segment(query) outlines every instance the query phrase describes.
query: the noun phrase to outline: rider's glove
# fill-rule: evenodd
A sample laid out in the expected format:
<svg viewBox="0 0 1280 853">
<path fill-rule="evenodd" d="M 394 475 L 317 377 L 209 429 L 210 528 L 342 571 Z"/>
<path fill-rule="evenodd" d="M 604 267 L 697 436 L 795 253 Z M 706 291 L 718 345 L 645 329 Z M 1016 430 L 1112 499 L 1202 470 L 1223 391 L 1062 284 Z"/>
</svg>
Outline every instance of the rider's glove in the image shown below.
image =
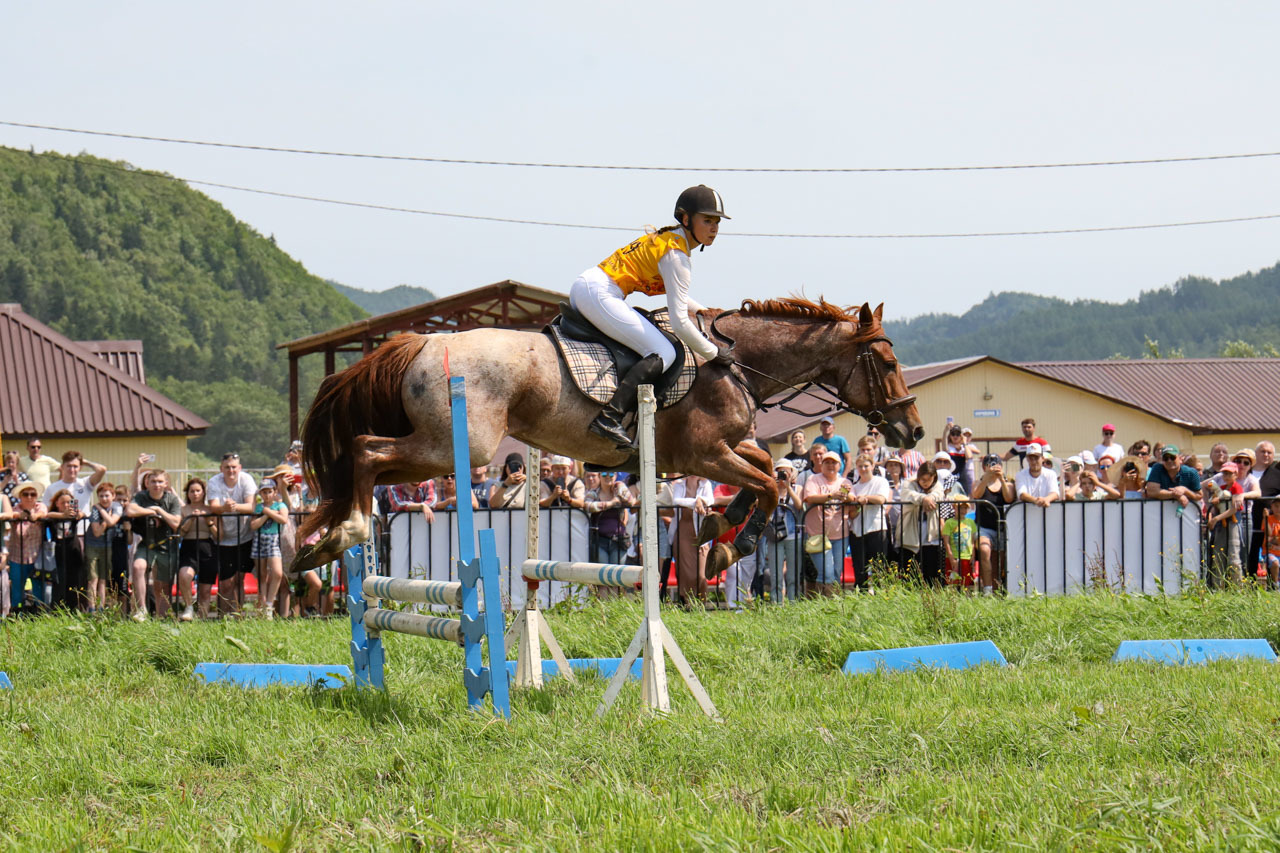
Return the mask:
<svg viewBox="0 0 1280 853">
<path fill-rule="evenodd" d="M 720 365 L 726 367 L 731 367 L 736 361 L 733 345 L 727 346 L 722 344 L 717 346 L 717 355 L 712 359 L 710 363 Z"/>
</svg>

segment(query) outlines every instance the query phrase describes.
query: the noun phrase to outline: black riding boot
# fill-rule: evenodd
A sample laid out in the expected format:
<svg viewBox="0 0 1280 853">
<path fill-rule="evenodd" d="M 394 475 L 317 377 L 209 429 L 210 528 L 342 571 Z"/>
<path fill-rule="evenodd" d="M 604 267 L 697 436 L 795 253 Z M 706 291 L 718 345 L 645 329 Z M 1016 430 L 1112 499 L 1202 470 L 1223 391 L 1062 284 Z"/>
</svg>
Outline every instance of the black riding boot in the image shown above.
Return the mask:
<svg viewBox="0 0 1280 853">
<path fill-rule="evenodd" d="M 637 445 L 622 426 L 622 420 L 627 413 L 635 409 L 638 386 L 644 384 L 653 384 L 662 374 L 662 364 L 660 356 L 654 354 L 645 357 L 632 366 L 625 375 L 619 379 L 617 390 L 609 402 L 589 426 L 590 431 L 613 442 L 621 449 L 635 449 Z"/>
</svg>

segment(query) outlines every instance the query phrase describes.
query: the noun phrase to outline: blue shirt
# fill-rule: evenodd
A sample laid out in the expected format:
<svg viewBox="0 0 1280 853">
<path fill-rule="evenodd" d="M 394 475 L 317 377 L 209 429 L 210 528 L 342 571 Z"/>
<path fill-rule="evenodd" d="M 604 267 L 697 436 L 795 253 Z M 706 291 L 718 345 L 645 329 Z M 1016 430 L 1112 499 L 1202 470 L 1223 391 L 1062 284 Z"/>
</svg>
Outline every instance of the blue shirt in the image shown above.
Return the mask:
<svg viewBox="0 0 1280 853">
<path fill-rule="evenodd" d="M 1193 468 L 1181 464 L 1176 480 L 1170 477 L 1163 464 L 1153 464 L 1148 473 L 1147 482 L 1157 484 L 1162 490 L 1169 490 L 1177 486 L 1182 486 L 1196 492 L 1200 492 L 1201 484 L 1199 476 Z"/>
<path fill-rule="evenodd" d="M 843 474 L 845 470 L 846 462 L 845 464 L 846 455 L 852 451 L 844 436 L 834 435 L 829 439 L 820 436 L 814 439 L 814 443 L 823 445 L 829 450 L 840 455 L 840 473 Z"/>
</svg>

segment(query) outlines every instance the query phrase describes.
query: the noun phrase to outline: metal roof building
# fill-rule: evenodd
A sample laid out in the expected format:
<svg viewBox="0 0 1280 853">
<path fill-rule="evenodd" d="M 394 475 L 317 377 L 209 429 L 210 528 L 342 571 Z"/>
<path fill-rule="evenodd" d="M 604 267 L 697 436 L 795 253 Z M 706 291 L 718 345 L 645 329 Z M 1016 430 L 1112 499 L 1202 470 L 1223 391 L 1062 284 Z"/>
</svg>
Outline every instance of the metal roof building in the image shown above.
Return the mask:
<svg viewBox="0 0 1280 853">
<path fill-rule="evenodd" d="M 487 326 L 510 329 L 540 330 L 559 313 L 559 303 L 568 299 L 566 295 L 509 279 L 430 302 L 367 318 L 320 333 L 280 344 L 277 349 L 287 349 L 290 366 L 290 432 L 295 439 L 299 433 L 298 358 L 315 353 L 325 353 L 325 376 L 335 373 L 337 352 L 368 354 L 388 338 L 403 332 L 429 333 L 462 331 Z"/>
<path fill-rule="evenodd" d="M 0 304 L 0 356 L 4 380 L 0 385 L 0 429 L 6 437 L 45 436 L 103 437 L 124 436 L 187 436 L 203 434 L 210 423 L 145 384 L 141 378 L 141 342 L 89 342 L 88 346 L 71 340 L 22 311 L 20 304 Z"/>
</svg>

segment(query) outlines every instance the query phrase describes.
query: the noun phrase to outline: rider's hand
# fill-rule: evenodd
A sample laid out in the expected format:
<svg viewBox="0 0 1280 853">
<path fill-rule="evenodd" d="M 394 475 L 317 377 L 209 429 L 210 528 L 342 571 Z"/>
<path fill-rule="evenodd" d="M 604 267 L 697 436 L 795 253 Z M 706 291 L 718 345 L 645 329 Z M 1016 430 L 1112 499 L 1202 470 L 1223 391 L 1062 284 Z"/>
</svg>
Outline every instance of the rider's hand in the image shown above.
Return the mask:
<svg viewBox="0 0 1280 853">
<path fill-rule="evenodd" d="M 736 360 L 733 346 L 722 345 L 717 345 L 717 354 L 710 362 L 710 363 L 728 367 L 732 366 Z"/>
</svg>

